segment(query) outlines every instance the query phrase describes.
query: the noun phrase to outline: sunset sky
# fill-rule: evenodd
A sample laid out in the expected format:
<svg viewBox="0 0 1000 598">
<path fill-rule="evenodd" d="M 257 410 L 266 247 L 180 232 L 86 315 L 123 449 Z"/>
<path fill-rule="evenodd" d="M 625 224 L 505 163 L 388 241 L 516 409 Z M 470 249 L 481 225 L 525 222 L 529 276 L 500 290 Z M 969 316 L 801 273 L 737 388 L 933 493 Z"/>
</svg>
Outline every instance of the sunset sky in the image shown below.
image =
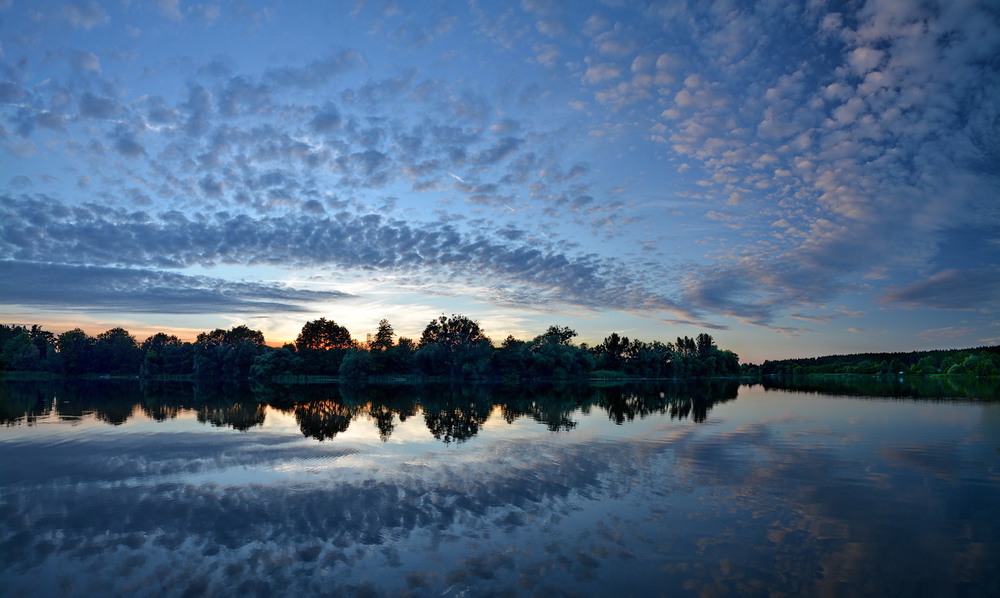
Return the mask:
<svg viewBox="0 0 1000 598">
<path fill-rule="evenodd" d="M 362 340 L 386 317 L 400 334 L 413 338 L 440 313 L 469 315 L 494 339 L 534 337 L 550 325 L 570 325 L 584 342 L 597 343 L 612 331 L 646 341 L 707 332 L 746 361 L 840 353 L 967 347 L 1000 342 L 1000 8 L 992 0 L 827 2 L 493 2 L 210 2 L 120 0 L 77 2 L 0 0 L 0 322 L 42 325 L 57 333 L 79 325 L 92 334 L 121 325 L 141 339 L 161 329 L 191 341 L 201 331 L 247 323 L 274 344 L 293 340 L 308 319 L 332 318 Z"/>
</svg>

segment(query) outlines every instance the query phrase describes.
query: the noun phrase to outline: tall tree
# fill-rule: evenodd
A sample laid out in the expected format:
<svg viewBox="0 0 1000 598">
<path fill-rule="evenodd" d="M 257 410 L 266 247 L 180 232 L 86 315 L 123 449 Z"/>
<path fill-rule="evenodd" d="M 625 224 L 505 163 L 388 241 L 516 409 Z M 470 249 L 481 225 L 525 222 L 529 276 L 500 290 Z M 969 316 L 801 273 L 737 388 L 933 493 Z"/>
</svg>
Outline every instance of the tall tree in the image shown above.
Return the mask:
<svg viewBox="0 0 1000 598">
<path fill-rule="evenodd" d="M 557 326 L 553 325 L 548 327 L 545 333 L 537 337 L 532 341 L 535 347 L 546 344 L 570 345 L 572 338 L 577 337 L 577 332 L 566 326 Z"/>
<path fill-rule="evenodd" d="M 145 339 L 140 347 L 143 353 L 143 359 L 139 370 L 142 376 L 189 374 L 193 372 L 193 349 L 191 344 L 183 342 L 176 336 L 160 332 Z"/>
<path fill-rule="evenodd" d="M 41 358 L 38 349 L 32 340 L 28 332 L 23 331 L 18 334 L 7 339 L 0 348 L 0 369 L 19 371 L 33 371 L 41 369 Z"/>
<path fill-rule="evenodd" d="M 193 358 L 193 373 L 200 378 L 223 378 L 232 379 L 249 377 L 250 370 L 256 357 L 266 349 L 263 333 L 240 324 L 229 330 L 218 329 L 199 334 L 194 345 Z"/>
<path fill-rule="evenodd" d="M 438 318 L 430 321 L 423 331 L 419 344 L 418 360 L 421 352 L 426 363 L 440 363 L 451 377 L 460 372 L 464 375 L 478 375 L 489 361 L 491 344 L 477 322 L 461 315 L 453 315 L 449 318 L 443 315 Z M 436 365 L 430 369 L 437 369 Z"/>
<path fill-rule="evenodd" d="M 95 340 L 78 327 L 58 335 L 57 346 L 66 374 L 75 375 L 89 372 L 92 365 L 92 352 Z"/>
<path fill-rule="evenodd" d="M 122 327 L 116 327 L 100 334 L 95 338 L 94 349 L 95 371 L 99 373 L 118 375 L 137 375 L 139 371 L 142 354 L 135 337 Z"/>
<path fill-rule="evenodd" d="M 232 346 L 238 346 L 248 342 L 258 346 L 265 346 L 265 338 L 262 332 L 258 330 L 254 330 L 245 325 L 237 325 L 226 332 L 224 338 L 226 343 Z"/>
<path fill-rule="evenodd" d="M 378 371 L 383 373 L 406 374 L 412 373 L 414 361 L 414 355 L 416 351 L 416 343 L 411 339 L 404 337 L 400 337 L 395 345 L 390 346 L 384 353 L 375 353 L 376 363 Z"/>
<path fill-rule="evenodd" d="M 180 345 L 181 343 L 180 339 L 174 335 L 169 335 L 163 332 L 159 332 L 145 339 L 139 347 L 145 352 L 148 352 L 149 350 L 162 348 L 163 346 L 174 345 Z"/>
<path fill-rule="evenodd" d="M 686 336 L 677 338 L 676 351 L 681 355 L 685 357 L 693 357 L 697 352 L 697 348 L 696 341 Z"/>
<path fill-rule="evenodd" d="M 55 335 L 51 332 L 44 330 L 37 324 L 32 326 L 28 333 L 32 341 L 38 349 L 40 359 L 45 360 L 50 354 L 55 347 L 56 339 Z"/>
<path fill-rule="evenodd" d="M 300 350 L 305 349 L 315 349 L 322 350 L 355 348 L 357 344 L 345 327 L 338 325 L 334 320 L 319 319 L 307 322 L 303 327 L 295 342 L 296 348 Z"/>
<path fill-rule="evenodd" d="M 621 370 L 623 366 L 631 345 L 629 338 L 625 336 L 621 336 L 616 332 L 611 333 L 601 344 L 594 347 L 594 352 L 602 368 L 613 370 Z"/>
<path fill-rule="evenodd" d="M 196 339 L 196 343 L 209 347 L 214 346 L 225 345 L 234 348 L 246 341 L 262 346 L 265 345 L 265 338 L 261 331 L 251 329 L 245 325 L 238 325 L 228 330 L 220 329 L 216 329 L 210 332 L 204 332 L 199 334 Z"/>
<path fill-rule="evenodd" d="M 488 339 L 482 331 L 478 323 L 462 315 L 453 315 L 449 317 L 442 315 L 436 319 L 431 320 L 424 330 L 418 346 L 423 347 L 429 344 L 435 344 L 450 349 L 459 345 L 476 343 Z"/>
<path fill-rule="evenodd" d="M 373 340 L 370 342 L 370 349 L 373 351 L 385 351 L 393 345 L 393 341 L 394 331 L 387 319 L 381 319 L 378 325 L 378 329 Z"/>
<path fill-rule="evenodd" d="M 704 359 L 710 356 L 713 351 L 716 347 L 712 336 L 706 333 L 702 333 L 697 336 L 696 341 L 697 352 L 700 358 Z"/>
</svg>

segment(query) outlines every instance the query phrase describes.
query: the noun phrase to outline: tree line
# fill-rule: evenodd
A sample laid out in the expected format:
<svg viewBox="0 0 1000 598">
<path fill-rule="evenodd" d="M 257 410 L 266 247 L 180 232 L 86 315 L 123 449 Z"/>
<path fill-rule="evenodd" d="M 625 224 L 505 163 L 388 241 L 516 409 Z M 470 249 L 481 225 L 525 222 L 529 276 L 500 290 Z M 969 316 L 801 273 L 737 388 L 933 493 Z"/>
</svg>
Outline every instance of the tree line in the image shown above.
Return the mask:
<svg viewBox="0 0 1000 598">
<path fill-rule="evenodd" d="M 867 353 L 769 361 L 765 361 L 755 372 L 764 377 L 823 374 L 854 374 L 896 376 L 962 375 L 984 377 L 1000 375 L 1000 345 L 977 348 L 887 353 Z"/>
<path fill-rule="evenodd" d="M 36 326 L 0 325 L 0 370 L 42 372 L 63 375 L 136 376 L 145 378 L 186 377 L 205 379 L 287 379 L 299 376 L 332 376 L 359 381 L 377 377 L 417 376 L 477 380 L 518 380 L 531 379 L 731 377 L 740 375 L 739 357 L 731 351 L 719 349 L 710 334 L 703 333 L 694 338 L 678 337 L 675 342 L 647 342 L 612 333 L 598 345 L 575 344 L 576 331 L 564 326 L 550 326 L 544 333 L 527 341 L 509 336 L 497 345 L 486 335 L 479 323 L 463 315 L 441 316 L 430 321 L 417 340 L 397 336 L 388 320 L 381 320 L 376 331 L 366 343 L 355 340 L 346 327 L 324 317 L 306 322 L 294 342 L 277 348 L 266 345 L 263 333 L 243 325 L 200 333 L 193 343 L 160 331 L 141 342 L 120 326 L 91 337 L 79 327 L 57 335 Z"/>
</svg>

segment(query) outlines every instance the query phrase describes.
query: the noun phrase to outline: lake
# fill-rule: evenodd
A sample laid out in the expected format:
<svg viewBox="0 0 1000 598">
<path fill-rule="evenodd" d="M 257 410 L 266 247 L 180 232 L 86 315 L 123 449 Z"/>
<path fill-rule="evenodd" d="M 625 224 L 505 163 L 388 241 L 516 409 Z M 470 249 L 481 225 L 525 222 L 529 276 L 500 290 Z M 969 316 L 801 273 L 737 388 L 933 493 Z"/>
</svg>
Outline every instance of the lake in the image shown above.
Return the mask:
<svg viewBox="0 0 1000 598">
<path fill-rule="evenodd" d="M 142 385 L 135 381 L 0 382 L 0 596 L 608 596 L 1000 596 L 1000 403 L 995 383 L 864 381 L 761 386 L 724 382 L 608 387 L 570 386 L 516 387 L 216 387 L 178 383 Z"/>
</svg>

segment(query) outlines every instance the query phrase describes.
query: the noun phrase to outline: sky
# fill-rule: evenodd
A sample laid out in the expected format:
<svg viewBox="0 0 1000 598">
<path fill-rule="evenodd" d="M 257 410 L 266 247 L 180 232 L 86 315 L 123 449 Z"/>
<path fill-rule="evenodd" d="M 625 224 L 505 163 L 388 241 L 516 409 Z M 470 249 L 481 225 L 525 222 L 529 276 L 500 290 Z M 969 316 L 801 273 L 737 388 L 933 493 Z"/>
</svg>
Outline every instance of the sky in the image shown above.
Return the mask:
<svg viewBox="0 0 1000 598">
<path fill-rule="evenodd" d="M 92 334 L 122 325 L 140 340 L 161 330 L 191 341 L 201 331 L 247 324 L 276 345 L 293 340 L 305 322 L 322 317 L 336 321 L 362 341 L 386 317 L 399 335 L 417 338 L 428 321 L 444 313 L 471 316 L 494 341 L 537 336 L 550 325 L 569 326 L 591 345 L 613 332 L 651 342 L 707 332 L 746 362 L 841 353 L 958 348 L 1000 343 L 1000 6 L 988 1 L 542 2 L 186 2 L 181 0 L 64 2 L 0 0 L 0 322 L 38 324 L 57 333 L 78 326 Z"/>
</svg>

